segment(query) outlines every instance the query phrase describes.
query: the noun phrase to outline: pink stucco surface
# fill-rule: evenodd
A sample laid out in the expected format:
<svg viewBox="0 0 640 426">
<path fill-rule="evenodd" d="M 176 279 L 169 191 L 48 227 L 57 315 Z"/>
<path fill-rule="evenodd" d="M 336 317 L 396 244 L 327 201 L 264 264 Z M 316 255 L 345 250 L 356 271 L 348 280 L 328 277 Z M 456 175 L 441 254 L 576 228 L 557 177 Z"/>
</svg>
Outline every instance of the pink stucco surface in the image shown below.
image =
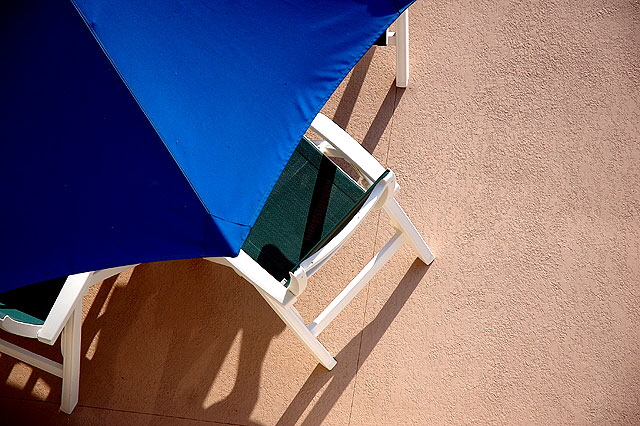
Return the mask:
<svg viewBox="0 0 640 426">
<path fill-rule="evenodd" d="M 556 424 L 640 424 L 640 3 L 636 1 L 549 1 L 441 2 L 421 0 L 411 8 L 411 80 L 407 90 L 394 88 L 394 48 L 375 48 L 366 55 L 325 107 L 325 112 L 396 173 L 402 188 L 397 197 L 436 254 L 437 259 L 428 269 L 405 247 L 320 337 L 339 362 L 331 373 L 320 367 L 247 282 L 224 267 L 197 260 L 144 265 L 92 289 L 85 299 L 80 403 L 71 416 L 58 413 L 60 380 L 5 356 L 0 356 L 0 424 L 154 425 L 303 425 Z M 391 232 L 382 217 L 374 216 L 296 306 L 309 320 L 356 271 Z M 111 201 L 101 208 L 117 208 L 117 201 Z M 56 357 L 57 346 L 46 352 Z"/>
</svg>

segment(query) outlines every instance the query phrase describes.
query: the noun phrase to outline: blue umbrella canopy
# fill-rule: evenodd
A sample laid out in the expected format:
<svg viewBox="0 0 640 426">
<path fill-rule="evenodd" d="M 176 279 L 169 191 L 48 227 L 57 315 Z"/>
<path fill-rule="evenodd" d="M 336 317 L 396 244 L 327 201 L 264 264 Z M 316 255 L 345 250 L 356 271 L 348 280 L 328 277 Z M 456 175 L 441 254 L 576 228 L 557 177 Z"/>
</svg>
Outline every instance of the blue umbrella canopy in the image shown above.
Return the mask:
<svg viewBox="0 0 640 426">
<path fill-rule="evenodd" d="M 0 94 L 1 179 L 0 250 L 3 273 L 0 291 L 72 273 L 135 263 L 173 259 L 236 255 L 277 179 L 307 127 L 346 74 L 410 2 L 362 0 L 283 1 L 93 0 L 6 0 L 0 3 Z"/>
</svg>

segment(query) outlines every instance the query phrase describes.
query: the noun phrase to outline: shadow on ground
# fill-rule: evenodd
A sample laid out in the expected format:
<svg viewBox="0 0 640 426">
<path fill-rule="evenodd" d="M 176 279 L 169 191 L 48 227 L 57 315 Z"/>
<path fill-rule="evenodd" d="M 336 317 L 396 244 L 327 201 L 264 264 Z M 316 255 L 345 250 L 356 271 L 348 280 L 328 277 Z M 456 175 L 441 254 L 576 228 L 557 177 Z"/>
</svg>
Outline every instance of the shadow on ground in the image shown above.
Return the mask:
<svg viewBox="0 0 640 426">
<path fill-rule="evenodd" d="M 355 377 L 361 366 L 366 360 L 416 288 L 430 267 L 419 260 L 415 260 L 390 297 L 373 320 L 338 353 L 336 357 L 338 364 L 329 372 L 321 366 L 317 367 L 291 402 L 277 424 L 283 426 L 297 424 L 308 407 L 313 403 L 313 407 L 302 422 L 301 425 L 321 425 L 339 398 Z M 358 353 L 357 365 L 355 369 L 348 363 L 340 363 L 343 356 L 354 351 Z M 319 400 L 314 400 L 319 391 L 325 387 Z"/>
<path fill-rule="evenodd" d="M 34 368 L 18 386 L 5 386 L 0 395 L 0 413 L 11 413 L 10 424 L 30 424 L 43 421 L 48 424 L 83 424 L 87 417 L 81 407 L 98 408 L 129 414 L 147 413 L 152 424 L 154 416 L 185 420 L 190 419 L 247 425 L 256 423 L 250 417 L 259 398 L 262 367 L 270 342 L 286 328 L 250 285 L 229 269 L 200 260 L 147 263 L 137 267 L 126 284 L 119 284 L 115 278 L 105 281 L 96 292 L 83 323 L 80 404 L 72 416 L 59 413 L 60 379 Z M 313 405 L 303 424 L 321 424 L 350 383 L 426 272 L 428 267 L 416 260 L 378 315 L 339 352 L 337 366 L 330 372 L 318 365 L 277 423 L 283 425 L 299 423 L 304 412 Z M 333 119 L 343 128 L 347 127 L 373 57 L 373 50 L 354 68 Z M 390 122 L 404 91 L 393 83 L 389 89 L 363 141 L 363 146 L 372 153 Z M 11 336 L 7 338 L 54 359 L 61 360 L 59 344 L 51 347 Z M 0 380 L 8 384 L 14 369 L 22 364 L 4 355 L 0 364 Z M 232 351 L 238 366 L 223 366 Z M 233 375 L 228 368 L 236 368 Z"/>
<path fill-rule="evenodd" d="M 60 380 L 34 368 L 23 389 L 5 387 L 0 403 L 0 410 L 11 424 L 83 424 L 88 418 L 82 407 L 93 407 L 115 412 L 149 414 L 151 423 L 160 416 L 177 420 L 196 420 L 247 425 L 256 424 L 250 417 L 259 397 L 262 366 L 270 341 L 284 330 L 284 325 L 251 287 L 226 268 L 201 261 L 182 261 L 147 264 L 137 267 L 126 286 L 115 284 L 113 279 L 104 283 L 96 294 L 83 326 L 81 390 L 79 406 L 71 417 L 58 412 Z M 427 271 L 428 267 L 417 259 L 373 321 L 337 354 L 338 364 L 331 372 L 318 365 L 291 402 L 277 424 L 286 425 L 299 422 L 304 411 L 313 403 L 313 407 L 301 424 L 321 424 Z M 52 391 L 45 401 L 35 401 L 30 391 L 38 380 L 48 383 Z M 236 376 L 225 370 L 223 379 L 218 377 L 231 351 L 237 351 Z M 3 356 L 0 372 L 5 379 L 19 362 L 7 362 Z M 342 359 L 357 353 L 357 365 Z M 328 383 L 319 399 L 313 400 Z"/>
<path fill-rule="evenodd" d="M 249 418 L 258 398 L 263 361 L 271 340 L 286 327 L 268 307 L 254 289 L 229 269 L 203 261 L 193 260 L 145 264 L 137 267 L 126 285 L 114 285 L 114 280 L 109 280 L 100 286 L 83 324 L 82 359 L 79 407 L 98 407 L 117 411 L 145 413 L 176 418 L 187 418 L 223 422 L 233 418 L 236 424 L 253 424 Z M 43 380 L 50 385 L 52 392 L 46 399 L 46 410 L 40 413 L 47 423 L 73 421 L 74 417 L 58 413 L 60 379 L 34 369 L 23 389 L 8 389 L 0 400 L 1 411 L 10 410 L 14 400 L 33 399 L 31 389 L 37 380 Z M 227 366 L 223 377 L 217 377 L 231 350 L 237 351 L 238 366 Z M 6 379 L 17 361 L 7 362 L 3 359 L 0 372 Z M 16 419 L 26 420 L 31 415 L 14 413 Z M 220 383 L 225 392 L 215 392 L 215 386 Z M 229 372 L 233 367 L 237 370 L 235 375 Z"/>
</svg>

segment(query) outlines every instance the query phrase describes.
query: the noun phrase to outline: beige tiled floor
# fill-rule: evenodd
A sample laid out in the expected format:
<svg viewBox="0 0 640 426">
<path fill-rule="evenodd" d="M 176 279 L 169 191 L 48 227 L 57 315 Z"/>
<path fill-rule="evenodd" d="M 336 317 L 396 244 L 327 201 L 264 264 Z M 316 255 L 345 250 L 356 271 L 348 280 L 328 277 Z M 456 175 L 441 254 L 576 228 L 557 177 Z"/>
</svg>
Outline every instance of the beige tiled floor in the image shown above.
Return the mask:
<svg viewBox="0 0 640 426">
<path fill-rule="evenodd" d="M 3 356 L 0 361 L 0 424 L 154 425 L 257 424 L 267 425 L 528 424 L 639 424 L 640 414 L 640 4 L 630 1 L 474 2 L 419 2 L 411 8 L 412 76 L 407 90 L 395 89 L 393 48 L 376 48 L 367 54 L 324 109 L 400 177 L 400 201 L 439 258 L 428 269 L 404 248 L 321 336 L 339 361 L 332 372 L 320 368 L 249 285 L 228 269 L 199 260 L 145 265 L 93 289 L 85 301 L 80 404 L 71 416 L 58 413 L 60 380 Z M 390 231 L 374 216 L 341 256 L 334 271 L 324 273 L 299 305 L 302 313 L 309 316 L 348 278 Z"/>
</svg>

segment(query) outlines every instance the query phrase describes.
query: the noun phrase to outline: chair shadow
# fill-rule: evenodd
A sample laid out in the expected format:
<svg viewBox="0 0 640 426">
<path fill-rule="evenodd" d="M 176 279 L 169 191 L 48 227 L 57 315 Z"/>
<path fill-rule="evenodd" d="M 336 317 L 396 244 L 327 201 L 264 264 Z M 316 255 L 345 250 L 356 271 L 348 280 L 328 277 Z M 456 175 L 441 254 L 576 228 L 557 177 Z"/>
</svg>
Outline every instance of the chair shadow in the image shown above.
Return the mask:
<svg viewBox="0 0 640 426">
<path fill-rule="evenodd" d="M 15 369 L 24 364 L 20 361 L 5 354 L 1 354 L 0 371 L 0 382 L 3 387 L 0 398 L 0 413 L 7 412 L 16 400 L 35 400 L 49 403 L 52 412 L 57 410 L 59 406 L 61 379 L 34 367 L 26 366 L 24 367 L 31 372 L 25 377 L 15 377 Z M 58 362 L 62 360 L 59 342 L 51 346 L 42 344 L 34 339 L 25 338 L 2 332 L 0 338 L 8 342 Z M 44 388 L 45 396 L 41 393 Z"/>
<path fill-rule="evenodd" d="M 100 339 L 89 359 L 83 359 L 81 378 L 81 404 L 86 405 L 210 421 L 256 424 L 250 417 L 258 399 L 262 366 L 270 341 L 285 329 L 285 325 L 268 309 L 256 309 L 262 300 L 252 287 L 228 268 L 198 260 L 146 264 L 138 266 L 125 286 L 102 286 L 96 296 L 84 323 L 82 355 L 88 354 L 94 338 Z M 216 389 L 217 380 L 228 382 L 228 373 L 218 378 L 229 353 L 239 346 L 236 378 L 231 388 Z"/>
<path fill-rule="evenodd" d="M 83 322 L 81 348 L 80 397 L 75 413 L 69 415 L 59 412 L 61 379 L 34 367 L 16 386 L 5 386 L 0 397 L 0 410 L 3 420 L 13 424 L 81 424 L 87 418 L 81 407 L 98 407 L 123 413 L 130 412 L 217 422 L 248 425 L 259 424 L 249 418 L 258 400 L 262 367 L 268 347 L 274 337 L 284 331 L 285 325 L 246 281 L 236 275 L 231 269 L 202 260 L 188 260 L 144 264 L 136 267 L 127 282 L 121 283 L 114 277 L 106 280 L 92 292 L 92 300 Z M 30 339 L 2 335 L 8 340 L 61 362 L 59 342 L 51 347 Z M 10 357 L 4 357 L 0 367 L 0 378 L 7 383 L 15 367 L 23 363 Z M 237 348 L 237 366 L 225 366 L 224 377 L 219 377 L 229 353 Z M 230 386 L 227 378 L 229 368 L 236 368 L 235 380 Z M 41 388 L 51 388 L 47 395 L 34 395 L 34 389 Z M 216 380 L 225 382 L 222 389 L 216 389 Z"/>
<path fill-rule="evenodd" d="M 342 128 L 345 129 L 348 125 L 367 74 L 374 55 L 375 49 L 370 49 L 360 60 L 354 67 L 352 71 L 342 96 L 334 114 L 333 121 Z"/>
<path fill-rule="evenodd" d="M 374 55 L 375 49 L 370 49 L 354 68 L 348 81 L 332 119 L 337 124 L 343 129 L 346 129 L 353 113 L 355 106 Z M 378 145 L 392 118 L 404 94 L 406 89 L 397 87 L 394 80 L 388 90 L 366 134 L 360 144 L 370 153 L 373 153 Z M 359 180 L 359 174 L 347 161 L 339 158 L 333 160 L 348 174 L 355 180 Z"/>
<path fill-rule="evenodd" d="M 371 48 L 356 65 L 353 69 L 337 107 L 333 117 L 333 121 L 345 130 L 349 123 L 369 69 L 374 55 L 375 49 Z M 381 138 L 389 124 L 404 94 L 406 89 L 397 87 L 394 80 L 388 90 L 367 132 L 362 141 L 362 144 L 368 152 L 372 153 L 379 143 Z"/>
<path fill-rule="evenodd" d="M 314 403 L 301 425 L 321 425 L 333 407 L 355 377 L 364 362 L 371 354 L 373 350 L 429 269 L 422 261 L 416 259 L 374 319 L 336 355 L 338 362 L 335 368 L 330 371 L 319 365 L 312 373 L 276 424 L 281 426 L 297 424 L 308 407 Z M 351 363 L 341 361 L 357 352 L 357 360 L 355 368 Z M 316 401 L 316 396 L 322 389 L 322 394 Z"/>
<path fill-rule="evenodd" d="M 394 81 L 389 88 L 386 95 L 377 112 L 367 132 L 362 141 L 362 145 L 368 152 L 373 153 L 373 152 L 379 143 L 395 112 L 404 94 L 406 89 L 397 87 Z"/>
<path fill-rule="evenodd" d="M 116 278 L 107 279 L 99 288 L 83 323 L 80 395 L 80 405 L 140 411 L 157 414 L 171 414 L 187 410 L 190 418 L 224 422 L 230 419 L 219 417 L 232 413 L 234 424 L 256 424 L 250 417 L 258 399 L 262 366 L 270 341 L 286 327 L 269 308 L 255 310 L 255 306 L 266 306 L 251 286 L 229 269 L 203 261 L 193 260 L 145 264 L 137 267 L 126 286 L 116 286 Z M 375 318 L 337 354 L 338 364 L 331 372 L 320 366 L 316 368 L 278 421 L 279 426 L 296 423 L 321 389 L 329 383 L 302 424 L 321 424 L 427 271 L 429 267 L 416 260 Z M 355 67 L 332 120 L 343 128 L 347 127 L 374 55 L 372 48 Z M 34 368 L 23 389 L 13 389 L 3 403 L 10 403 L 13 398 L 32 399 L 31 393 L 39 380 L 51 385 L 46 411 L 53 423 L 73 419 L 58 412 L 60 379 Z M 404 93 L 394 82 L 389 89 L 362 142 L 366 150 L 372 153 L 379 143 Z M 237 376 L 232 388 L 224 397 L 205 407 L 202 402 L 218 377 L 223 364 L 240 334 L 241 340 Z M 35 342 L 27 342 L 25 347 L 57 360 L 61 360 L 59 343 L 51 347 Z M 0 380 L 7 380 L 14 366 L 16 362 L 0 364 Z M 358 354 L 357 366 L 339 360 L 354 353 Z M 358 174 L 347 165 L 339 163 L 353 178 Z"/>
<path fill-rule="evenodd" d="M 248 425 L 259 424 L 250 418 L 258 400 L 262 368 L 269 344 L 286 326 L 267 306 L 254 289 L 228 268 L 197 260 L 143 264 L 135 269 L 126 285 L 117 284 L 115 277 L 105 281 L 95 293 L 83 325 L 82 358 L 79 408 L 83 406 L 219 422 Z M 313 404 L 302 425 L 319 425 L 323 422 L 429 269 L 416 259 L 375 318 L 337 354 L 338 365 L 330 372 L 320 365 L 314 370 L 280 418 L 277 425 L 287 425 L 299 422 L 304 412 Z M 20 425 L 35 421 L 53 424 L 75 423 L 74 417 L 58 412 L 60 379 L 34 368 L 23 389 L 12 389 L 2 403 L 11 405 L 11 419 Z M 230 389 L 214 390 L 225 360 L 240 341 L 236 377 Z M 31 391 L 41 379 L 52 386 L 45 404 L 33 410 Z M 0 376 L 7 378 L 16 362 L 0 364 Z M 212 390 L 217 393 L 214 403 L 205 404 Z M 44 351 L 59 354 L 59 345 Z M 41 351 L 44 345 L 34 342 L 33 349 Z"/>
</svg>

